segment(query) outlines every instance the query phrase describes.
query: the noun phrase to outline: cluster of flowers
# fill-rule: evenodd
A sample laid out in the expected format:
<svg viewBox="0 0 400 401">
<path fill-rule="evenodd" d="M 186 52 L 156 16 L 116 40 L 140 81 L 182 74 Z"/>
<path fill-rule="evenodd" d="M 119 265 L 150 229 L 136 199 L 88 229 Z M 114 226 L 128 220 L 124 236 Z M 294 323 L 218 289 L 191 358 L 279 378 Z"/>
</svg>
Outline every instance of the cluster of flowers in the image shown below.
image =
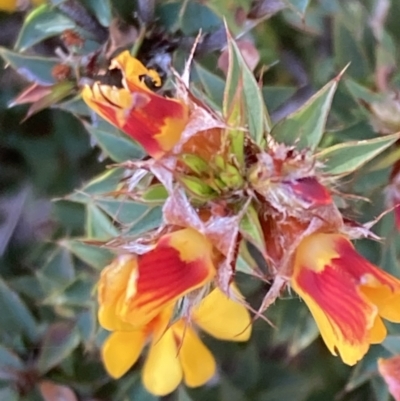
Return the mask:
<svg viewBox="0 0 400 401">
<path fill-rule="evenodd" d="M 322 337 L 331 353 L 340 356 L 346 364 L 353 365 L 363 357 L 371 344 L 382 342 L 387 334 L 383 319 L 400 323 L 400 280 L 379 269 L 356 252 L 351 240 L 365 235 L 366 229 L 344 218 L 332 199 L 332 177 L 326 177 L 311 151 L 278 143 L 266 131 L 264 146 L 257 145 L 244 129 L 232 128 L 227 121 L 191 93 L 184 78 L 177 77 L 175 98 L 165 97 L 155 90 L 162 84 L 156 72 L 149 70 L 127 52 L 123 52 L 113 60 L 110 69 L 120 69 L 123 78 L 121 88 L 97 83 L 83 88 L 83 99 L 98 114 L 141 144 L 150 157 L 145 160 L 129 162 L 133 171 L 129 186 L 132 192 L 146 173 L 151 174 L 150 185 L 163 185 L 167 193 L 163 208 L 163 224 L 159 229 L 139 238 L 120 245 L 121 255 L 101 273 L 99 288 L 99 322 L 106 329 L 112 331 L 101 350 L 107 371 L 114 377 L 120 377 L 137 361 L 145 345 L 150 344 L 142 375 L 145 387 L 154 394 L 161 395 L 171 392 L 183 380 L 188 386 L 195 387 L 205 383 L 215 374 L 216 364 L 212 355 L 196 334 L 201 329 L 220 340 L 246 341 L 251 333 L 250 308 L 234 284 L 236 260 L 250 242 L 266 260 L 269 270 L 267 275 L 255 266 L 253 275 L 273 283 L 258 312 L 264 311 L 288 285 L 304 300 L 316 321 Z"/>
</svg>

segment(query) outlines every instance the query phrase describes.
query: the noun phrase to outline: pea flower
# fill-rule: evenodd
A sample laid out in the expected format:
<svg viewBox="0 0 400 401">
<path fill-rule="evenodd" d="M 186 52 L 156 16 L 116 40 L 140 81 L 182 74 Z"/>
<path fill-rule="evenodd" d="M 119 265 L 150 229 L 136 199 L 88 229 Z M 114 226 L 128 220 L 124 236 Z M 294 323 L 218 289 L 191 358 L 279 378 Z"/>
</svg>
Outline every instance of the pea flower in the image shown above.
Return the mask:
<svg viewBox="0 0 400 401">
<path fill-rule="evenodd" d="M 395 401 L 400 401 L 400 354 L 395 356 L 387 359 L 382 358 L 378 359 L 378 368 L 379 372 L 385 381 L 388 386 L 389 390 Z"/>
<path fill-rule="evenodd" d="M 145 325 L 158 315 L 167 306 L 171 305 L 178 299 L 188 293 L 209 283 L 215 275 L 215 269 L 213 261 L 213 247 L 206 237 L 191 228 L 186 228 L 162 236 L 153 249 L 142 255 L 122 255 L 102 271 L 99 286 L 98 295 L 100 307 L 98 315 L 101 326 L 109 330 L 126 330 Z"/>
<path fill-rule="evenodd" d="M 388 320 L 392 322 L 400 323 L 400 280 L 381 270 L 369 262 L 356 252 L 352 244 L 344 235 L 337 234 L 316 233 L 304 238 L 298 247 L 294 257 L 294 270 L 291 279 L 291 286 L 307 304 L 316 322 L 322 337 L 331 353 L 335 355 L 339 355 L 346 364 L 353 365 L 365 355 L 371 344 L 383 342 L 387 332 L 382 319 Z"/>
<path fill-rule="evenodd" d="M 82 96 L 87 105 L 106 120 L 120 129 L 141 144 L 148 154 L 154 158 L 159 158 L 174 147 L 179 140 L 188 120 L 188 107 L 180 100 L 163 97 L 151 90 L 146 84 L 146 78 L 152 82 L 154 86 L 161 86 L 161 81 L 156 71 L 147 69 L 139 60 L 131 56 L 126 50 L 111 61 L 110 69 L 119 69 L 123 76 L 121 88 L 95 82 L 92 87 L 86 86 L 82 92 Z"/>
<path fill-rule="evenodd" d="M 105 366 L 110 375 L 116 378 L 121 377 L 137 361 L 146 343 L 150 343 L 147 357 L 142 372 L 142 378 L 144 385 L 149 392 L 159 396 L 165 395 L 173 391 L 183 380 L 188 387 L 197 387 L 206 383 L 216 373 L 216 362 L 211 352 L 203 343 L 198 336 L 196 328 L 200 328 L 217 339 L 242 342 L 247 341 L 251 333 L 251 323 L 250 316 L 245 306 L 230 299 L 218 289 L 214 289 L 192 312 L 190 324 L 182 318 L 168 326 L 172 313 L 172 308 L 167 308 L 146 325 L 137 330 L 115 331 L 108 338 L 102 347 L 102 355 Z M 239 297 L 238 291 L 234 290 Z"/>
</svg>

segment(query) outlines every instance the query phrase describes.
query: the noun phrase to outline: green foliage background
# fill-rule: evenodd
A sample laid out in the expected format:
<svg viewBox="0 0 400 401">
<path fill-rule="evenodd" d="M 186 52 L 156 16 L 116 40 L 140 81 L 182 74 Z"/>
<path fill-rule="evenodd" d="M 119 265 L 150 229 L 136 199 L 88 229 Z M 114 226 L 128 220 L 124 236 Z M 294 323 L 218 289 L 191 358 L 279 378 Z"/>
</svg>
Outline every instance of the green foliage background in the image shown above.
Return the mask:
<svg viewBox="0 0 400 401">
<path fill-rule="evenodd" d="M 96 324 L 95 285 L 99 272 L 112 258 L 111 252 L 81 243 L 81 237 L 104 241 L 122 231 L 124 235 L 136 234 L 158 225 L 161 214 L 158 205 L 144 206 L 128 201 L 121 205 L 105 193 L 114 189 L 123 175 L 122 169 L 105 167 L 141 155 L 141 148 L 105 122 L 88 125 L 92 113 L 73 95 L 61 102 L 55 97 L 41 111 L 24 121 L 29 106 L 7 107 L 27 85 L 27 80 L 49 84 L 55 82 L 51 74 L 59 35 L 67 29 L 77 29 L 86 40 L 82 53 L 93 51 L 103 45 L 93 31 L 87 31 L 59 7 L 62 1 L 52 0 L 51 4 L 28 13 L 0 14 L 2 67 L 9 62 L 13 68 L 0 69 L 0 401 L 43 401 L 39 385 L 45 380 L 69 387 L 75 394 L 65 392 L 63 400 L 148 401 L 158 399 L 146 393 L 140 382 L 140 362 L 122 379 L 115 381 L 107 377 L 99 357 L 99 348 L 106 334 Z M 80 0 L 85 8 L 96 17 L 106 33 L 114 15 L 132 22 L 135 11 L 145 20 L 147 15 L 170 38 L 179 39 L 181 45 L 173 54 L 173 64 L 179 71 L 200 28 L 208 40 L 195 60 L 192 80 L 196 93 L 205 92 L 213 104 L 221 107 L 225 77 L 216 62 L 225 43 L 220 33 L 225 19 L 233 35 L 253 41 L 261 57 L 255 72 L 259 78 L 263 65 L 262 92 L 273 121 L 279 120 L 303 104 L 310 96 L 351 63 L 338 86 L 320 148 L 344 142 L 379 137 L 370 123 L 371 115 L 360 100 L 371 101 L 369 90 L 377 91 L 377 77 L 386 67 L 392 70 L 389 86 L 398 90 L 400 2 L 393 0 L 386 18 L 374 32 L 372 22 L 384 0 L 287 0 L 253 1 L 247 0 L 157 1 L 153 15 L 150 2 L 121 0 Z M 266 312 L 274 327 L 261 320 L 255 322 L 252 338 L 247 344 L 222 343 L 204 336 L 204 340 L 217 357 L 219 368 L 216 379 L 200 389 L 181 389 L 164 399 L 182 401 L 282 401 L 286 400 L 307 401 L 385 401 L 391 398 L 377 372 L 376 359 L 398 353 L 400 349 L 400 327 L 390 326 L 390 334 L 382 345 L 373 346 L 365 358 L 352 370 L 328 352 L 305 305 L 289 292 Z M 372 220 L 385 210 L 384 189 L 389 182 L 390 169 L 399 156 L 396 147 L 391 148 L 343 180 L 341 191 L 371 198 L 371 202 L 356 200 L 345 206 L 347 214 L 363 222 Z M 358 248 L 368 259 L 400 277 L 398 258 L 400 245 L 392 214 L 388 214 L 373 229 L 385 242 L 358 241 Z M 258 306 L 269 285 L 239 273 L 238 282 L 253 304 Z M 351 146 L 344 146 L 340 153 L 340 169 L 360 157 Z M 164 51 L 157 39 L 153 45 L 155 53 Z M 240 16 L 247 16 L 246 24 L 239 24 Z"/>
</svg>

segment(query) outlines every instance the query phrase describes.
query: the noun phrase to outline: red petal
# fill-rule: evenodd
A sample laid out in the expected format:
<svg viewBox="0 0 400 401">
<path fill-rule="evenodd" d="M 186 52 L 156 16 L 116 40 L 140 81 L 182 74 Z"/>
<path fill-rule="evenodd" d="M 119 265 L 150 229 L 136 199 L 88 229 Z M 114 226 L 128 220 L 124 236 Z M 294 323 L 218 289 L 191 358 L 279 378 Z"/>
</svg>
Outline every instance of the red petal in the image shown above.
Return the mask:
<svg viewBox="0 0 400 401">
<path fill-rule="evenodd" d="M 326 187 L 319 183 L 315 177 L 304 177 L 306 178 L 299 179 L 294 182 L 289 184 L 295 194 L 301 198 L 305 201 L 310 203 L 313 206 L 318 206 L 327 205 L 332 203 L 332 199 L 330 194 Z"/>
<path fill-rule="evenodd" d="M 141 107 L 133 107 L 128 112 L 125 124 L 120 128 L 125 132 L 140 143 L 151 157 L 158 157 L 165 152 L 170 150 L 179 140 L 187 121 L 187 110 L 185 106 L 177 101 L 164 98 L 156 94 L 145 92 L 150 100 L 146 104 Z M 165 139 L 160 139 L 162 134 Z"/>
<path fill-rule="evenodd" d="M 369 323 L 367 316 L 374 313 L 374 309 L 361 297 L 356 284 L 349 274 L 333 265 L 329 266 L 326 265 L 323 271 L 316 272 L 304 267 L 301 271 L 296 280 L 299 287 L 313 299 L 324 312 L 340 329 L 345 339 L 352 343 L 359 343 L 365 341 L 367 337 Z"/>
<path fill-rule="evenodd" d="M 193 290 L 199 288 L 212 279 L 215 274 L 215 269 L 211 257 L 211 246 L 203 236 L 191 229 L 185 229 L 163 237 L 159 242 L 154 250 L 138 257 L 139 273 L 136 285 L 136 293 L 126 302 L 121 313 L 126 321 L 137 326 L 146 324 L 159 313 L 167 305 Z"/>
<path fill-rule="evenodd" d="M 393 293 L 400 291 L 400 281 L 386 272 L 380 269 L 358 254 L 349 240 L 344 237 L 336 236 L 335 243 L 335 248 L 340 256 L 332 261 L 338 269 L 342 269 L 344 270 L 361 284 L 369 284 L 364 281 L 370 277 L 372 277 L 379 284 L 387 285 L 391 289 Z"/>
</svg>

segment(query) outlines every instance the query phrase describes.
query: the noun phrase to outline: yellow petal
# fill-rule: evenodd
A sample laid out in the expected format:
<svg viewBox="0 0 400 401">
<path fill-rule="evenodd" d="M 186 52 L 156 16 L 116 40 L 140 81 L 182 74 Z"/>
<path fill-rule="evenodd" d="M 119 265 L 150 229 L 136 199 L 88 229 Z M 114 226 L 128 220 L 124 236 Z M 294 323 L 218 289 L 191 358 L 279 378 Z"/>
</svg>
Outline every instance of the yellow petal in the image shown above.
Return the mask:
<svg viewBox="0 0 400 401">
<path fill-rule="evenodd" d="M 127 372 L 132 365 L 136 362 L 140 355 L 146 340 L 146 334 L 142 331 L 137 331 L 121 332 L 117 331 L 110 335 L 105 342 L 102 348 L 102 358 L 106 369 L 111 376 L 115 378 L 119 378 Z"/>
<path fill-rule="evenodd" d="M 121 70 L 124 76 L 124 78 L 128 87 L 131 91 L 135 90 L 138 88 L 144 89 L 150 91 L 150 90 L 143 81 L 143 76 L 147 76 L 151 78 L 155 86 L 161 86 L 161 80 L 157 72 L 151 69 L 147 69 L 139 60 L 135 58 L 130 55 L 129 51 L 125 51 L 120 53 L 117 57 L 113 59 L 110 65 L 110 69 L 117 68 Z"/>
<path fill-rule="evenodd" d="M 100 305 L 98 312 L 98 316 L 99 324 L 105 329 L 111 331 L 131 331 L 136 329 L 134 326 L 121 320 L 119 316 L 116 313 L 116 308 L 112 305 Z"/>
<path fill-rule="evenodd" d="M 339 327 L 331 320 L 314 300 L 306 294 L 302 293 L 295 289 L 292 284 L 292 286 L 299 294 L 306 303 L 311 312 L 321 334 L 321 336 L 330 352 L 334 355 L 340 355 L 344 363 L 353 366 L 365 355 L 369 348 L 369 342 L 367 338 L 363 341 L 354 342 L 345 336 L 340 327 Z"/>
<path fill-rule="evenodd" d="M 373 326 L 369 332 L 369 342 L 372 344 L 380 344 L 385 339 L 387 334 L 387 330 L 380 317 L 378 315 L 375 319 L 374 325 Z"/>
<path fill-rule="evenodd" d="M 180 320 L 171 327 L 177 337 L 181 342 L 179 352 L 179 359 L 181 363 L 185 382 L 188 387 L 196 387 L 201 386 L 211 379 L 216 370 L 216 362 L 211 352 L 198 337 L 192 328 L 188 327 L 183 320 Z"/>
<path fill-rule="evenodd" d="M 362 285 L 360 288 L 362 292 L 368 299 L 372 303 L 378 307 L 379 313 L 383 318 L 396 323 L 400 323 L 400 290 L 394 285 L 392 289 L 387 285 L 381 283 L 376 279 L 371 280 L 367 285 Z M 392 279 L 398 281 L 394 277 Z M 380 273 L 386 273 L 385 271 Z"/>
<path fill-rule="evenodd" d="M 101 274 L 98 286 L 98 300 L 100 305 L 104 304 L 113 305 L 121 299 L 121 295 L 125 293 L 127 285 L 132 273 L 136 271 L 137 266 L 136 257 L 129 255 L 121 255 L 114 260 L 111 264 L 104 268 Z"/>
<path fill-rule="evenodd" d="M 395 323 L 400 323 L 400 294 L 396 293 L 398 294 L 394 295 L 386 300 L 379 310 L 379 313 L 383 318 Z"/>
<path fill-rule="evenodd" d="M 239 341 L 244 341 L 248 340 L 251 334 L 251 318 L 249 313 L 244 305 L 231 299 L 219 289 L 214 289 L 208 296 L 204 298 L 200 305 L 193 312 L 193 319 L 204 331 L 216 338 L 224 340 Z M 237 289 L 232 289 L 234 295 L 240 300 L 241 296 Z"/>
<path fill-rule="evenodd" d="M 142 373 L 142 380 L 145 387 L 150 393 L 159 396 L 167 395 L 177 388 L 181 381 L 183 376 L 181 365 L 178 356 L 178 351 L 173 332 L 169 328 L 157 342 L 152 342 Z"/>
</svg>

